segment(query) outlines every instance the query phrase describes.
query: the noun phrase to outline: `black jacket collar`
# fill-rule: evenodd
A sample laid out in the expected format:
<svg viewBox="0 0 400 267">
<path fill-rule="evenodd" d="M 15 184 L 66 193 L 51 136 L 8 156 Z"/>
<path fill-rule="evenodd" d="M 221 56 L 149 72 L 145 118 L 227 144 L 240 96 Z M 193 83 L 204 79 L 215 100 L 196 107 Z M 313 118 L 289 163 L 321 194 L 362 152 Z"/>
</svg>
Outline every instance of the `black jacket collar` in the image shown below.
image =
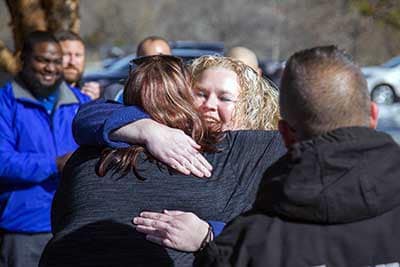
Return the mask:
<svg viewBox="0 0 400 267">
<path fill-rule="evenodd" d="M 295 220 L 319 223 L 344 223 L 356 221 L 380 215 L 400 205 L 400 148 L 389 135 L 365 127 L 352 127 L 338 129 L 310 140 L 299 143 L 292 147 L 285 156 L 268 169 L 261 183 L 255 206 L 257 210 Z"/>
</svg>

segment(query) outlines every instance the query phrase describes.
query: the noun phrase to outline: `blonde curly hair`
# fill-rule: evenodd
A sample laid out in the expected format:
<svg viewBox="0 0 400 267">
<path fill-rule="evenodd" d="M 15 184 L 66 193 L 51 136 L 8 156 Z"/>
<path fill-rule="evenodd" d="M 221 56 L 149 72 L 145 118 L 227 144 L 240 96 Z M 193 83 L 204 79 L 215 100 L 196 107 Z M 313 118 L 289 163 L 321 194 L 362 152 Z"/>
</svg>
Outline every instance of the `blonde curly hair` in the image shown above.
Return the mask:
<svg viewBox="0 0 400 267">
<path fill-rule="evenodd" d="M 193 78 L 192 82 L 194 87 L 204 70 L 211 68 L 224 68 L 237 73 L 240 89 L 238 100 L 235 105 L 234 112 L 232 116 L 233 124 L 233 129 L 276 130 L 278 126 L 278 122 L 280 118 L 279 111 L 278 96 L 278 92 L 271 82 L 259 76 L 252 68 L 237 60 L 228 57 L 212 56 L 203 56 L 194 60 L 189 67 Z"/>
</svg>

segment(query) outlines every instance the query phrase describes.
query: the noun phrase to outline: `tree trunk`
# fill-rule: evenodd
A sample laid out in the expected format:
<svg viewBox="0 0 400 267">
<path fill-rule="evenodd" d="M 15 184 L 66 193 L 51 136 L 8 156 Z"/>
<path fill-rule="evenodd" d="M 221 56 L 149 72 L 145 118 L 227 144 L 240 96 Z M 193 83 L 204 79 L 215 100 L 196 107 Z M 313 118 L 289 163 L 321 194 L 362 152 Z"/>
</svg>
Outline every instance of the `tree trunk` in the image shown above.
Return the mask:
<svg viewBox="0 0 400 267">
<path fill-rule="evenodd" d="M 0 43 L 0 69 L 1 69 L 11 74 L 15 74 L 17 73 L 19 69 L 19 65 L 17 62 L 16 58 L 13 54 L 5 45 L 1 40 Z"/>
<path fill-rule="evenodd" d="M 52 32 L 55 32 L 61 30 L 70 30 L 74 32 L 79 33 L 80 26 L 79 7 L 79 0 L 42 0 L 44 9 L 46 13 L 47 21 L 47 29 Z"/>
<path fill-rule="evenodd" d="M 16 74 L 20 67 L 19 58 L 19 54 L 21 50 L 24 38 L 33 31 L 38 30 L 47 30 L 54 32 L 61 30 L 70 30 L 79 33 L 80 22 L 79 13 L 79 0 L 5 0 L 11 17 L 10 27 L 12 31 L 14 44 L 14 52 L 11 52 L 0 39 L 0 68 L 12 74 Z"/>
</svg>

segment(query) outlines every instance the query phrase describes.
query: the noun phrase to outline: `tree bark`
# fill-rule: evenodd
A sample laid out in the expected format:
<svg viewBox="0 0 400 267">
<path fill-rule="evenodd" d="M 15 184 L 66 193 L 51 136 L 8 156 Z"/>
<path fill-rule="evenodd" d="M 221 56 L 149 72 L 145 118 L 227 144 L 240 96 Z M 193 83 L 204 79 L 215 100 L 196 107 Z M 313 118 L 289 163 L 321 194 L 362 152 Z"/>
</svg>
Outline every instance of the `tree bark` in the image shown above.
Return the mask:
<svg viewBox="0 0 400 267">
<path fill-rule="evenodd" d="M 13 53 L 8 49 L 2 41 L 0 41 L 0 69 L 4 70 L 9 73 L 14 75 L 15 74 L 18 72 L 19 68 L 19 64 L 17 61 L 17 57 L 15 57 Z"/>
<path fill-rule="evenodd" d="M 46 30 L 45 12 L 42 8 L 41 1 L 39 0 L 6 0 L 7 6 L 9 10 L 11 16 L 11 20 L 10 25 L 13 35 L 14 45 L 16 51 L 20 51 L 22 47 L 22 42 L 25 36 L 26 36 L 31 32 L 37 30 Z"/>
<path fill-rule="evenodd" d="M 55 32 L 61 30 L 70 30 L 76 33 L 79 33 L 80 26 L 79 7 L 79 0 L 42 0 L 44 9 L 46 13 L 47 19 L 47 29 L 52 32 Z"/>
<path fill-rule="evenodd" d="M 10 29 L 11 27 L 14 44 L 14 52 L 7 48 L 0 39 L 0 68 L 14 75 L 19 69 L 19 54 L 22 48 L 24 38 L 33 31 L 40 30 L 47 30 L 54 32 L 61 30 L 70 30 L 79 34 L 80 23 L 79 10 L 79 0 L 5 0 L 11 16 Z"/>
</svg>

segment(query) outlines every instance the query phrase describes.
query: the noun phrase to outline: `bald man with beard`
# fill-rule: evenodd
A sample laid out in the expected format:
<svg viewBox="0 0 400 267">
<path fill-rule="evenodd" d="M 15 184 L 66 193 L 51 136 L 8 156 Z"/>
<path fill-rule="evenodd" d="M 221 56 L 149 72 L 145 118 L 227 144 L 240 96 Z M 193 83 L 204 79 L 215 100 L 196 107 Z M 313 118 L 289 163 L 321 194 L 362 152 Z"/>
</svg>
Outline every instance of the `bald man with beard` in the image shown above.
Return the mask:
<svg viewBox="0 0 400 267">
<path fill-rule="evenodd" d="M 77 88 L 87 95 L 93 100 L 98 99 L 100 96 L 102 91 L 98 82 L 91 81 L 89 82 L 81 83 L 82 76 L 84 71 L 85 63 L 85 46 L 81 37 L 77 34 L 73 32 L 69 31 L 63 31 L 56 33 L 56 37 L 62 49 L 63 55 L 63 72 L 65 81 L 72 87 Z"/>
</svg>

